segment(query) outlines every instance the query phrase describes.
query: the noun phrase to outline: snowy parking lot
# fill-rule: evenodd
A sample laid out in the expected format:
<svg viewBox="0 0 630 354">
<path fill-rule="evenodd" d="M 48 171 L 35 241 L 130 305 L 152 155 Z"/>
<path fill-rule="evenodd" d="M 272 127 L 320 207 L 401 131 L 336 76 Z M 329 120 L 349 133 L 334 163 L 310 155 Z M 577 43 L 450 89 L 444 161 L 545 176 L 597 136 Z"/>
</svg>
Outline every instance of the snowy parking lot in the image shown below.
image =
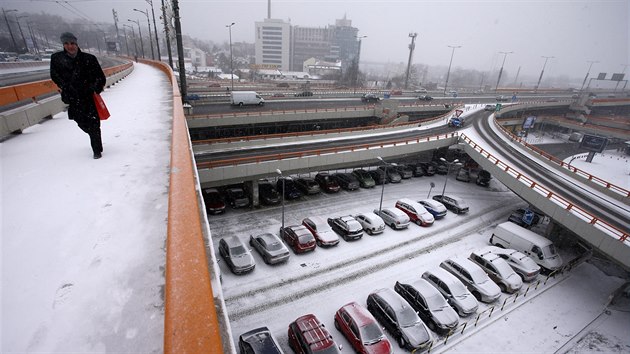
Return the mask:
<svg viewBox="0 0 630 354">
<path fill-rule="evenodd" d="M 253 252 L 257 265 L 252 273 L 237 276 L 231 273 L 226 264 L 219 258 L 223 291 L 234 340 L 242 333 L 261 326 L 268 326 L 286 353 L 292 352 L 288 345 L 287 328 L 290 322 L 305 314 L 312 313 L 327 327 L 344 353 L 353 352 L 349 342 L 334 328 L 333 315 L 344 304 L 355 301 L 364 306 L 368 294 L 379 288 L 393 288 L 396 281 L 412 281 L 419 278 L 424 271 L 438 266 L 441 261 L 453 256 L 468 257 L 472 251 L 486 246 L 495 225 L 506 220 L 512 210 L 526 206 L 525 202 L 494 179 L 488 188 L 456 181 L 452 173 L 446 187 L 446 194 L 458 195 L 469 203 L 469 214 L 457 215 L 449 211 L 447 216 L 427 228 L 412 224 L 405 230 L 397 231 L 387 227 L 383 234 L 372 236 L 366 234 L 359 240 L 346 242 L 342 239 L 337 247 L 318 248 L 313 252 L 297 255 L 292 252 L 288 262 L 272 266 L 264 263 L 258 253 Z M 433 351 L 485 352 L 489 350 L 504 351 L 554 352 L 568 342 L 601 313 L 609 295 L 624 282 L 618 277 L 601 275 L 598 269 L 585 263 L 572 272 L 547 280 L 543 275 L 531 283 L 525 283 L 518 296 L 505 294 L 493 304 L 480 304 L 477 314 L 460 319 L 459 331 L 445 342 L 446 338 L 433 333 Z M 285 204 L 285 225 L 300 224 L 303 218 L 314 216 L 331 217 L 378 210 L 381 194 L 381 185 L 374 188 L 305 197 Z M 250 235 L 268 232 L 277 234 L 282 221 L 282 206 L 229 210 L 223 215 L 209 216 L 213 244 L 217 245 L 220 238 L 236 235 L 247 243 Z M 384 191 L 383 207 L 392 207 L 399 198 L 426 199 L 429 193 L 431 181 L 435 184 L 430 195 L 441 194 L 446 176 L 436 175 L 403 180 L 401 184 L 387 184 Z M 402 352 L 391 335 L 386 333 L 394 345 L 394 352 Z M 522 342 L 522 335 L 530 335 L 539 340 Z M 561 249 L 566 261 L 574 256 Z M 492 339 L 496 346 L 488 347 L 487 337 Z"/>
</svg>

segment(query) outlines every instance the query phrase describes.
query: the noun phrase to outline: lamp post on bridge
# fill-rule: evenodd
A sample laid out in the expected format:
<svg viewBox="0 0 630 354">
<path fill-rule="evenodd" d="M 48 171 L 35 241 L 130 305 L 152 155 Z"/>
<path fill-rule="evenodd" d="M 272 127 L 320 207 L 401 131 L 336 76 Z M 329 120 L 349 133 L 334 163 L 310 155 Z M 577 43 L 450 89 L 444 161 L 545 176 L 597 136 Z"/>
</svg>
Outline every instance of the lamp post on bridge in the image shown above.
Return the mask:
<svg viewBox="0 0 630 354">
<path fill-rule="evenodd" d="M 450 72 L 454 54 L 455 49 L 460 48 L 462 47 L 460 46 L 451 46 L 449 45 L 448 47 L 452 48 L 452 52 L 448 69 L 447 74 L 446 82 L 445 85 L 443 95 L 446 96 L 446 92 L 450 75 Z"/>
<path fill-rule="evenodd" d="M 149 32 L 149 37 L 148 35 L 150 47 L 151 48 L 152 60 L 155 60 L 154 50 L 153 49 L 152 40 L 151 35 L 152 37 L 151 30 L 150 21 L 149 19 L 148 12 L 137 9 L 134 8 L 133 11 L 139 12 L 145 15 L 147 19 L 148 28 Z"/>
<path fill-rule="evenodd" d="M 141 50 L 142 58 L 145 58 L 145 56 L 143 42 L 140 25 L 138 20 L 134 20 L 128 19 L 129 22 L 131 22 L 135 23 L 138 27 L 139 31 L 139 35 L 141 43 Z"/>
<path fill-rule="evenodd" d="M 499 52 L 500 54 L 504 54 L 504 58 L 499 73 L 496 86 L 495 89 L 495 93 L 497 92 L 498 88 L 502 75 L 503 70 L 507 55 L 510 54 L 515 53 L 511 51 L 509 52 Z"/>
<path fill-rule="evenodd" d="M 134 46 L 134 54 L 137 58 L 138 55 L 137 46 L 135 35 L 135 30 L 133 26 L 125 24 L 123 24 L 123 27 L 128 27 L 132 29 L 132 35 Z M 125 34 L 126 36 L 126 33 Z"/>
<path fill-rule="evenodd" d="M 541 57 L 546 59 L 545 60 L 539 79 L 535 88 L 535 93 L 537 93 L 539 87 L 544 73 L 544 70 L 546 66 L 548 59 L 555 58 L 554 56 L 543 56 Z"/>
</svg>

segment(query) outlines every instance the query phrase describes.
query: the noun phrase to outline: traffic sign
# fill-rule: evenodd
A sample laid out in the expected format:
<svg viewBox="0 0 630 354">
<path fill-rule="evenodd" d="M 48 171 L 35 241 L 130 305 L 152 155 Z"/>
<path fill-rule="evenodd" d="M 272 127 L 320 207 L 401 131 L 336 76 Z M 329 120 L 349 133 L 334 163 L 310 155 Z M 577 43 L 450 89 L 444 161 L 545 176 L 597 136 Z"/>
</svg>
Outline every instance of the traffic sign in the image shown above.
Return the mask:
<svg viewBox="0 0 630 354">
<path fill-rule="evenodd" d="M 522 219 L 524 223 L 528 224 L 526 225 L 531 225 L 533 221 L 534 216 L 534 212 L 528 209 L 527 209 L 523 215 Z"/>
</svg>

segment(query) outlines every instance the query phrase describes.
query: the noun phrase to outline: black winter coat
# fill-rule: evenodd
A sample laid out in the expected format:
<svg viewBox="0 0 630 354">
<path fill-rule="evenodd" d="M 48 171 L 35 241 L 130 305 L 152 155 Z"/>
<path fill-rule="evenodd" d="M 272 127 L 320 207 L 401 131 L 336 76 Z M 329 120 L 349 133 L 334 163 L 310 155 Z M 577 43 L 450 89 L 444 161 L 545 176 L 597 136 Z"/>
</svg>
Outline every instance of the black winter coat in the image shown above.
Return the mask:
<svg viewBox="0 0 630 354">
<path fill-rule="evenodd" d="M 105 76 L 95 56 L 91 54 L 85 53 L 79 49 L 75 58 L 70 57 L 65 50 L 60 52 L 55 53 L 51 56 L 50 75 L 54 83 L 62 90 L 61 97 L 64 103 L 80 107 L 87 110 L 91 111 L 94 105 L 93 100 L 92 93 L 102 93 L 106 82 Z"/>
</svg>

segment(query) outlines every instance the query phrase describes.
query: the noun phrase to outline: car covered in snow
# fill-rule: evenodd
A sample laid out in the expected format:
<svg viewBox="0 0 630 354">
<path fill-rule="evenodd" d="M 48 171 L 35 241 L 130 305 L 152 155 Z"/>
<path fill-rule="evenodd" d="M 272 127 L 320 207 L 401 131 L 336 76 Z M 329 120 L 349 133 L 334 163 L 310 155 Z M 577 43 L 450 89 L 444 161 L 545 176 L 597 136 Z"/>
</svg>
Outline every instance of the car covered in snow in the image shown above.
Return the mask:
<svg viewBox="0 0 630 354">
<path fill-rule="evenodd" d="M 370 213 L 361 213 L 353 216 L 362 226 L 364 231 L 370 235 L 379 234 L 383 232 L 385 228 L 385 224 L 382 218 L 376 214 Z"/>
<path fill-rule="evenodd" d="M 329 247 L 337 245 L 339 242 L 339 236 L 334 232 L 330 226 L 324 218 L 319 216 L 311 216 L 303 219 L 302 224 L 304 226 L 312 233 L 315 238 L 317 245 L 321 247 Z"/>
<path fill-rule="evenodd" d="M 332 218 L 328 218 L 327 222 L 333 230 L 347 241 L 360 239 L 363 235 L 363 229 L 360 223 L 351 216 L 349 215 Z"/>
<path fill-rule="evenodd" d="M 305 226 L 301 225 L 294 225 L 290 226 L 280 227 L 280 234 L 282 238 L 293 250 L 297 254 L 315 250 L 316 246 L 316 242 L 313 235 Z"/>
<path fill-rule="evenodd" d="M 264 233 L 257 235 L 251 235 L 249 243 L 262 257 L 265 263 L 270 264 L 274 264 L 287 261 L 290 256 L 289 251 L 282 241 L 278 236 L 270 233 Z"/>
<path fill-rule="evenodd" d="M 393 229 L 398 230 L 403 229 L 408 227 L 410 223 L 410 217 L 401 210 L 397 208 L 384 208 L 380 209 L 376 209 L 372 212 L 382 218 L 385 224 L 389 226 Z"/>
<path fill-rule="evenodd" d="M 255 269 L 255 261 L 249 249 L 239 238 L 238 236 L 230 236 L 219 240 L 219 253 L 234 274 L 245 274 Z"/>
</svg>

